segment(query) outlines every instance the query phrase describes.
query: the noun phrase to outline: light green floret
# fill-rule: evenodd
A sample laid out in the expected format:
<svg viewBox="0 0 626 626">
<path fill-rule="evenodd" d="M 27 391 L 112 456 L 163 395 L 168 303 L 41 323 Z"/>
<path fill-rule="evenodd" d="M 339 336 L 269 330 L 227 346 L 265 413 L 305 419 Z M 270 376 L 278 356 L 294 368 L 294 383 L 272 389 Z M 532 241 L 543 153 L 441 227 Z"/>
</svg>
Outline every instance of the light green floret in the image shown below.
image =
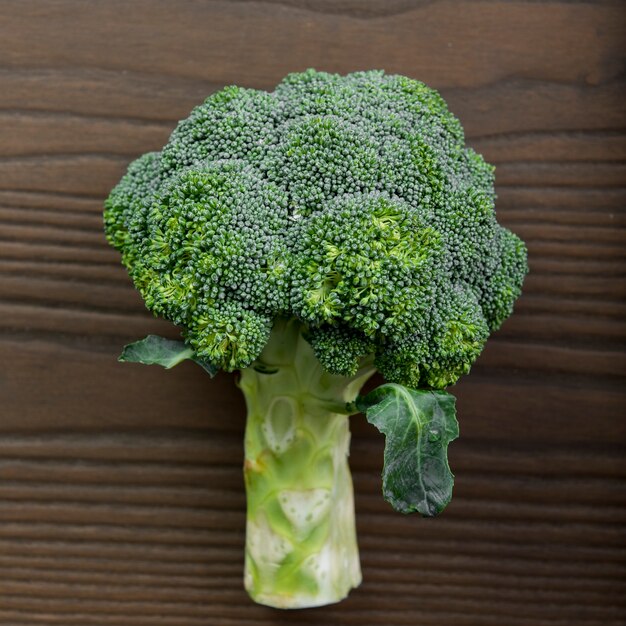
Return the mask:
<svg viewBox="0 0 626 626">
<path fill-rule="evenodd" d="M 136 261 L 142 261 L 142 251 L 145 238 L 145 217 L 155 192 L 160 184 L 159 153 L 152 152 L 142 156 L 130 164 L 127 172 L 110 194 L 105 203 L 104 223 L 108 242 L 122 253 L 122 262 L 130 270 Z"/>
<path fill-rule="evenodd" d="M 267 342 L 272 328 L 272 317 L 254 312 L 236 301 L 228 301 L 209 306 L 202 306 L 198 308 L 184 335 L 198 357 L 226 371 L 233 371 L 241 368 L 241 363 L 250 363 L 256 359 Z"/>
<path fill-rule="evenodd" d="M 294 250 L 292 306 L 298 317 L 313 326 L 342 323 L 370 338 L 399 338 L 407 335 L 434 303 L 436 279 L 443 251 L 439 235 L 401 200 L 375 192 L 368 194 L 345 195 L 302 223 Z"/>
<path fill-rule="evenodd" d="M 486 319 L 474 293 L 467 287 L 448 283 L 437 293 L 435 306 L 431 308 L 418 331 L 398 342 L 392 342 L 377 351 L 375 364 L 386 380 L 407 385 L 414 388 L 425 388 L 442 389 L 453 384 L 463 375 L 469 373 L 471 365 L 479 355 L 489 334 L 489 329 Z"/>
</svg>

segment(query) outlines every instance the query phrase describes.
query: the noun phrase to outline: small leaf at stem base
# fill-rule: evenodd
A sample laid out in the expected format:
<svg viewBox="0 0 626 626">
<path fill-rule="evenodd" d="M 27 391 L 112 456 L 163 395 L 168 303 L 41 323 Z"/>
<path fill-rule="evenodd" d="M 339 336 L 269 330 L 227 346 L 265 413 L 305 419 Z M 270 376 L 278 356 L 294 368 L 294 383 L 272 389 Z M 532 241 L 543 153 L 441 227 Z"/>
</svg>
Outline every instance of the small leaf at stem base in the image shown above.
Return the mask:
<svg viewBox="0 0 626 626">
<path fill-rule="evenodd" d="M 156 364 L 168 369 L 185 360 L 192 360 L 203 368 L 211 377 L 217 373 L 218 368 L 206 360 L 197 357 L 192 349 L 182 341 L 169 339 L 153 335 L 149 335 L 143 339 L 125 346 L 118 360 L 124 362 L 135 362 L 149 365 Z"/>
</svg>

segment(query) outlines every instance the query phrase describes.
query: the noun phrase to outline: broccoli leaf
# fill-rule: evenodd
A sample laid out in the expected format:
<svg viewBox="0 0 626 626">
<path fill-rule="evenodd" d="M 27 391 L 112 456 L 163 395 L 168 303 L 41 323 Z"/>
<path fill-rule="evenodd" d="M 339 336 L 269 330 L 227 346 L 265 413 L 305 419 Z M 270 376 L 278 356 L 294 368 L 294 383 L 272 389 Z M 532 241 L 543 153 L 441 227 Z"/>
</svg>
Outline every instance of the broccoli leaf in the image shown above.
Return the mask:
<svg viewBox="0 0 626 626">
<path fill-rule="evenodd" d="M 415 390 L 396 384 L 384 384 L 356 401 L 357 408 L 366 414 L 367 420 L 381 431 L 386 437 L 382 477 L 384 498 L 397 510 L 404 513 L 418 512 L 425 516 L 434 516 L 440 513 L 451 500 L 454 477 L 450 470 L 447 459 L 447 445 L 458 436 L 458 425 L 455 415 L 455 397 L 443 391 Z"/>
<path fill-rule="evenodd" d="M 189 359 L 201 366 L 210 376 L 214 376 L 219 369 L 207 361 L 196 357 L 193 349 L 181 341 L 168 339 L 153 335 L 149 335 L 143 339 L 125 346 L 118 360 L 124 362 L 133 362 L 151 365 L 157 364 L 169 369 L 183 361 Z"/>
</svg>

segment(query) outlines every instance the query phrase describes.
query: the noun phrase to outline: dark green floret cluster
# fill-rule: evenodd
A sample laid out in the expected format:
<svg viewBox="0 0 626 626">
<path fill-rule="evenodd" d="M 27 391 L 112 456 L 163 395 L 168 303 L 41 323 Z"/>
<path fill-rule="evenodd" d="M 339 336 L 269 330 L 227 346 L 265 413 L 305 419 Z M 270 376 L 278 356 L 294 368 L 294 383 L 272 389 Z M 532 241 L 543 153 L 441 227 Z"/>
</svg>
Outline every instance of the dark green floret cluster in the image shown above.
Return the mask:
<svg viewBox="0 0 626 626">
<path fill-rule="evenodd" d="M 385 379 L 412 387 L 444 388 L 469 371 L 488 337 L 511 313 L 527 270 L 524 242 L 497 223 L 494 209 L 493 168 L 465 145 L 462 127 L 436 92 L 418 81 L 374 70 L 342 76 L 312 71 L 288 75 L 273 93 L 231 86 L 213 95 L 182 121 L 160 153 L 149 153 L 136 160 L 106 201 L 105 224 L 109 242 L 122 253 L 123 262 L 150 310 L 180 326 L 186 341 L 199 357 L 226 371 L 245 368 L 258 357 L 277 318 L 298 318 L 306 329 L 306 337 L 323 366 L 334 374 L 352 375 L 363 357 L 371 356 Z"/>
</svg>

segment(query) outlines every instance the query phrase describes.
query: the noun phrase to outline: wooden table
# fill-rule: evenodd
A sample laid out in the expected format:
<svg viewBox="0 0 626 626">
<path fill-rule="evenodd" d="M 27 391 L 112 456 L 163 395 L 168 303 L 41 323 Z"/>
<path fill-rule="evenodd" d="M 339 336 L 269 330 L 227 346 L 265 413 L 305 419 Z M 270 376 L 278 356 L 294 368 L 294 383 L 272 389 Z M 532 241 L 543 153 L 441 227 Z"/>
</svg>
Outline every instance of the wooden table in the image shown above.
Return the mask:
<svg viewBox="0 0 626 626">
<path fill-rule="evenodd" d="M 379 626 L 616 626 L 624 623 L 624 523 L 625 225 L 624 5 L 617 2 L 547 2 L 378 0 L 154 1 L 2 0 L 0 10 L 0 623 L 9 625 L 154 626 L 317 624 Z M 229 375 L 211 381 L 190 363 L 169 371 L 116 363 L 121 345 L 151 332 L 172 335 L 172 328 L 148 315 L 101 231 L 101 202 L 133 157 L 163 145 L 176 122 L 212 91 L 231 83 L 270 90 L 285 73 L 310 67 L 340 72 L 376 67 L 416 77 L 439 89 L 466 127 L 469 143 L 496 165 L 499 219 L 529 242 L 531 272 L 515 314 L 492 339 L 471 375 L 456 386 L 462 435 L 449 451 L 458 482 L 453 502 L 441 518 L 427 520 L 395 514 L 379 495 L 383 439 L 360 417 L 354 419 L 352 456 L 365 583 L 341 606 L 286 614 L 251 604 L 242 588 L 244 500 L 241 470 L 244 405 Z"/>
</svg>

